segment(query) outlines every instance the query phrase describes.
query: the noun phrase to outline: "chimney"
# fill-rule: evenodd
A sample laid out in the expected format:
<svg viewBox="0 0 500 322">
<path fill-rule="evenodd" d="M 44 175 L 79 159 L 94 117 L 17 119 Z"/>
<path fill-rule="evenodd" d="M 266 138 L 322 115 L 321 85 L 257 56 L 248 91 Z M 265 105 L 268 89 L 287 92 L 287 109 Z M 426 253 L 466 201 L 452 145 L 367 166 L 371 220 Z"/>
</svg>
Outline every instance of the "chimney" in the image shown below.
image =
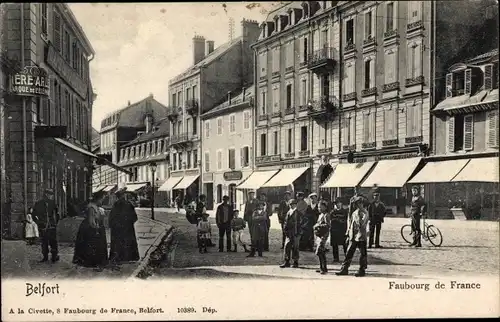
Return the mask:
<svg viewBox="0 0 500 322">
<path fill-rule="evenodd" d="M 149 93 L 149 97 L 151 98 L 155 98 L 154 97 L 153 93 Z"/>
<path fill-rule="evenodd" d="M 206 43 L 206 52 L 205 50 L 206 56 L 207 56 L 213 52 L 214 50 L 214 41 L 207 40 Z"/>
<path fill-rule="evenodd" d="M 130 100 L 128 100 L 128 106 L 132 105 L 131 104 Z"/>
<path fill-rule="evenodd" d="M 251 44 L 255 43 L 257 41 L 261 31 L 260 27 L 257 21 L 253 20 L 249 20 L 243 19 L 241 23 L 241 33 L 243 42 L 248 42 Z"/>
<path fill-rule="evenodd" d="M 201 61 L 205 56 L 205 38 L 202 36 L 195 35 L 193 38 L 193 65 L 194 65 Z"/>
</svg>

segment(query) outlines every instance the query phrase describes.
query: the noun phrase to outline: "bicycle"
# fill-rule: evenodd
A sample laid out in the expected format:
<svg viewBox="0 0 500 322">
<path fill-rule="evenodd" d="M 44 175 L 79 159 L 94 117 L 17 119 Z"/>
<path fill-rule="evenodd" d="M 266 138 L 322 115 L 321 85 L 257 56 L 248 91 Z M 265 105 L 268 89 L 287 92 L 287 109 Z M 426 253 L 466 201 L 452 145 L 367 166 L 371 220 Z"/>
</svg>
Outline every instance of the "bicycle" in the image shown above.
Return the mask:
<svg viewBox="0 0 500 322">
<path fill-rule="evenodd" d="M 427 216 L 423 216 L 423 229 L 421 229 L 422 238 L 429 241 L 433 246 L 438 247 L 442 245 L 443 239 L 441 231 L 437 227 L 433 225 L 428 225 L 425 220 Z M 415 233 L 412 229 L 411 224 L 406 224 L 401 227 L 401 235 L 404 240 L 409 244 L 413 242 L 413 234 Z"/>
</svg>

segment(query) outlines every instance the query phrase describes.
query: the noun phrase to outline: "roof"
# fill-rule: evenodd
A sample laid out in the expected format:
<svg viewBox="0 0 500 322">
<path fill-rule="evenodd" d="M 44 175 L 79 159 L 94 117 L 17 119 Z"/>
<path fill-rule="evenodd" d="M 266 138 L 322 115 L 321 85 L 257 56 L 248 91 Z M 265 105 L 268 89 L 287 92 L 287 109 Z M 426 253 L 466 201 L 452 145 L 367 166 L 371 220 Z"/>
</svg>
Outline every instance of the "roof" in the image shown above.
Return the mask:
<svg viewBox="0 0 500 322">
<path fill-rule="evenodd" d="M 252 85 L 246 88 L 241 89 L 231 94 L 231 103 L 228 97 L 224 100 L 224 102 L 218 105 L 212 109 L 203 114 L 202 117 L 206 118 L 214 114 L 221 114 L 225 112 L 229 113 L 232 110 L 236 107 L 246 102 L 250 103 L 254 96 L 254 86 Z"/>
<path fill-rule="evenodd" d="M 218 47 L 211 53 L 199 62 L 196 64 L 190 67 L 169 81 L 169 84 L 173 84 L 193 74 L 199 70 L 203 66 L 207 65 L 211 63 L 217 59 L 229 50 L 234 46 L 241 43 L 242 38 L 241 36 L 229 41 Z"/>
<path fill-rule="evenodd" d="M 76 28 L 75 32 L 80 34 L 81 38 L 83 39 L 85 44 L 89 50 L 92 55 L 95 55 L 95 51 L 92 45 L 84 32 L 82 27 L 79 23 L 74 14 L 70 8 L 67 3 L 62 3 L 59 5 L 62 5 L 65 12 L 68 13 L 72 20 L 72 22 Z"/>
<path fill-rule="evenodd" d="M 164 137 L 169 135 L 169 120 L 166 118 L 164 118 L 154 124 L 154 128 L 156 128 L 156 130 L 148 133 L 144 133 L 139 136 L 133 140 L 123 145 L 123 147 L 132 146 L 136 144 L 149 141 L 158 138 Z"/>
<path fill-rule="evenodd" d="M 467 60 L 467 63 L 475 62 L 489 59 L 490 58 L 496 56 L 498 56 L 498 48 L 497 48 L 483 54 L 477 56 L 471 59 Z"/>
</svg>

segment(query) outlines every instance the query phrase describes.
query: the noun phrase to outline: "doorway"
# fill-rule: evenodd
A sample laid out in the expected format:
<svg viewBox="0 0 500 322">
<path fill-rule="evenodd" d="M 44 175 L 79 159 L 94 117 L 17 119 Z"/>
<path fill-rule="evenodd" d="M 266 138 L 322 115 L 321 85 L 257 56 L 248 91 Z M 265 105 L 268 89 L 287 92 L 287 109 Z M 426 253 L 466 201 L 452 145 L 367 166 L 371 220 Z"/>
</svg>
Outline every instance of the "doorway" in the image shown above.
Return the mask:
<svg viewBox="0 0 500 322">
<path fill-rule="evenodd" d="M 213 192 L 213 183 L 205 183 L 206 199 L 206 206 L 207 210 L 212 210 L 214 209 L 214 205 L 213 203 L 214 199 Z"/>
<path fill-rule="evenodd" d="M 218 184 L 217 187 L 217 204 L 218 204 L 222 203 L 222 199 L 223 189 L 222 184 Z"/>
</svg>

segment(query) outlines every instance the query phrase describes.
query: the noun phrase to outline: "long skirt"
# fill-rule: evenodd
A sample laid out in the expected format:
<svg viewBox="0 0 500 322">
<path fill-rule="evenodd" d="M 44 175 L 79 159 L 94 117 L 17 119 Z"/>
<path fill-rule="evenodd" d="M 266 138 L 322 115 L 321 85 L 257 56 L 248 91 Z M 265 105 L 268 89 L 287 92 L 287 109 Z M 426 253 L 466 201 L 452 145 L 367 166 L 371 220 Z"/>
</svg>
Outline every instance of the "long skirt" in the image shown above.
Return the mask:
<svg viewBox="0 0 500 322">
<path fill-rule="evenodd" d="M 96 228 L 91 227 L 88 220 L 86 218 L 80 225 L 77 235 L 74 252 L 73 263 L 85 267 L 98 267 L 106 265 L 108 258 L 107 245 L 106 232 L 104 227 Z"/>
<path fill-rule="evenodd" d="M 109 259 L 114 262 L 138 261 L 140 258 L 138 247 L 137 239 L 134 226 L 132 224 L 127 226 L 120 226 L 115 229 L 111 228 L 111 239 L 110 252 Z"/>
</svg>

